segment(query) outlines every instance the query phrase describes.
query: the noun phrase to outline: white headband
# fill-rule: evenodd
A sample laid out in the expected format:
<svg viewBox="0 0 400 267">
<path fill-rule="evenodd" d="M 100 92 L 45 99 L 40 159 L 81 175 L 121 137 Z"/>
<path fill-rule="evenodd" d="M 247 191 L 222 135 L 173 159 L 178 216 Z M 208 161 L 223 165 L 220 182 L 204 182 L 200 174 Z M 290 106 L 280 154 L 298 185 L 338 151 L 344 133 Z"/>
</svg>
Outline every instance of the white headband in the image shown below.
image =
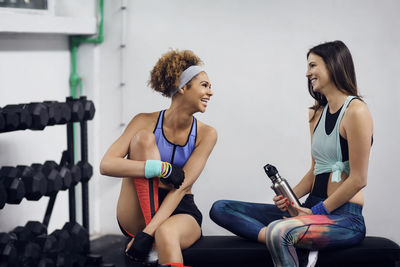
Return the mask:
<svg viewBox="0 0 400 267">
<path fill-rule="evenodd" d="M 180 76 L 179 81 L 179 86 L 174 90 L 170 93 L 170 95 L 171 97 L 175 95 L 179 90 L 198 74 L 201 72 L 205 71 L 203 67 L 197 65 L 193 65 L 184 70 Z"/>
</svg>

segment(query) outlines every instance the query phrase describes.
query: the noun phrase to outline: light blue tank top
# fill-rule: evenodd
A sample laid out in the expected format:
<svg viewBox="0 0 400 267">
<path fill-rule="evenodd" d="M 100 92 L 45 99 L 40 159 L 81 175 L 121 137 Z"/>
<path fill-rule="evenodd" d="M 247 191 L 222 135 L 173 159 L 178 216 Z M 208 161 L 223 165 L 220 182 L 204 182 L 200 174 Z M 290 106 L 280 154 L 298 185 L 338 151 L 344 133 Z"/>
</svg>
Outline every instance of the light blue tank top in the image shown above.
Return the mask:
<svg viewBox="0 0 400 267">
<path fill-rule="evenodd" d="M 328 104 L 324 108 L 319 122 L 314 132 L 312 139 L 312 154 L 315 161 L 314 175 L 332 172 L 332 182 L 341 182 L 341 175 L 343 171 L 349 175 L 350 171 L 349 161 L 342 162 L 342 153 L 340 143 L 340 139 L 339 126 L 345 111 L 350 101 L 356 96 L 348 96 L 343 105 L 333 130 L 329 135 L 326 132 L 325 127 L 326 113 L 328 109 Z"/>
<path fill-rule="evenodd" d="M 190 132 L 185 145 L 181 146 L 176 144 L 174 144 L 168 141 L 163 132 L 163 122 L 165 110 L 161 110 L 156 126 L 153 132 L 156 138 L 156 143 L 160 153 L 161 161 L 165 161 L 178 166 L 182 168 L 192 153 L 195 147 L 197 132 L 197 121 L 194 116 Z"/>
</svg>

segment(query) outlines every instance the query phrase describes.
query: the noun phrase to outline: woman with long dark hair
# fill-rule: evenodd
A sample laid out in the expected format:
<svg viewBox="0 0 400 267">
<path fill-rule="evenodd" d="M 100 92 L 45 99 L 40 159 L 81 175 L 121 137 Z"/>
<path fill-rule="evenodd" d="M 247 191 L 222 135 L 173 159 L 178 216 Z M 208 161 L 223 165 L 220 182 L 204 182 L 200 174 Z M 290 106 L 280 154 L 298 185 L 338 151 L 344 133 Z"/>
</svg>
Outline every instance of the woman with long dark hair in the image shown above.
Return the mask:
<svg viewBox="0 0 400 267">
<path fill-rule="evenodd" d="M 310 49 L 307 55 L 307 70 L 306 75 L 310 94 L 315 100 L 315 104 L 310 108 L 309 123 L 312 142 L 312 166 L 302 179 L 293 189 L 297 199 L 309 194 L 302 207 L 293 206 L 297 211 L 297 216 L 291 217 L 287 210 L 291 203 L 281 195 L 273 197 L 275 205 L 250 203 L 228 200 L 222 200 L 215 202 L 209 214 L 214 222 L 238 235 L 267 244 L 275 266 L 300 266 L 295 248 L 317 250 L 350 246 L 361 242 L 365 236 L 365 227 L 362 211 L 364 200 L 362 188 L 366 186 L 370 151 L 373 131 L 373 122 L 368 108 L 358 93 L 354 67 L 350 51 L 342 41 L 334 41 L 321 44 Z"/>
</svg>

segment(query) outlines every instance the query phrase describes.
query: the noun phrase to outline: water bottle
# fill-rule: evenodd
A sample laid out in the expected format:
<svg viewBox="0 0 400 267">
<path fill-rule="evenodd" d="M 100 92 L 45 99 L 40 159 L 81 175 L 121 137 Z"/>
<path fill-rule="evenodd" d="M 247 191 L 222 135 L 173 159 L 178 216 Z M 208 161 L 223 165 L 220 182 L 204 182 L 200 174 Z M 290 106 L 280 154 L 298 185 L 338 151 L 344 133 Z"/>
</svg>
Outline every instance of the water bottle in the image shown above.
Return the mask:
<svg viewBox="0 0 400 267">
<path fill-rule="evenodd" d="M 301 206 L 299 201 L 296 196 L 293 192 L 291 188 L 286 179 L 282 178 L 279 174 L 277 170 L 273 165 L 268 164 L 264 166 L 264 169 L 266 173 L 271 180 L 273 185 L 272 184 L 272 189 L 275 191 L 276 195 L 281 195 L 285 198 L 287 198 L 289 202 L 288 211 L 291 216 L 297 216 L 298 213 L 296 209 L 292 207 L 292 202 L 294 203 L 293 205 Z"/>
</svg>

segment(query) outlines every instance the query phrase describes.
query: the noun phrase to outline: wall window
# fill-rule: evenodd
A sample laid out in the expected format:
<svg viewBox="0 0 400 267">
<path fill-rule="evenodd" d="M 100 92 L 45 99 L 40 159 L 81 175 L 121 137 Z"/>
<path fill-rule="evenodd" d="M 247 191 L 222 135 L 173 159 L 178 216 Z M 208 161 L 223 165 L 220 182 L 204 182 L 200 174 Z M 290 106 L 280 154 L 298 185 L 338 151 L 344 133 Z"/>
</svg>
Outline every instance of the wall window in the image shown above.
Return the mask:
<svg viewBox="0 0 400 267">
<path fill-rule="evenodd" d="M 48 9 L 48 5 L 47 0 L 0 0 L 0 9 L 1 7 L 12 8 L 33 9 L 42 10 L 46 10 Z"/>
</svg>

